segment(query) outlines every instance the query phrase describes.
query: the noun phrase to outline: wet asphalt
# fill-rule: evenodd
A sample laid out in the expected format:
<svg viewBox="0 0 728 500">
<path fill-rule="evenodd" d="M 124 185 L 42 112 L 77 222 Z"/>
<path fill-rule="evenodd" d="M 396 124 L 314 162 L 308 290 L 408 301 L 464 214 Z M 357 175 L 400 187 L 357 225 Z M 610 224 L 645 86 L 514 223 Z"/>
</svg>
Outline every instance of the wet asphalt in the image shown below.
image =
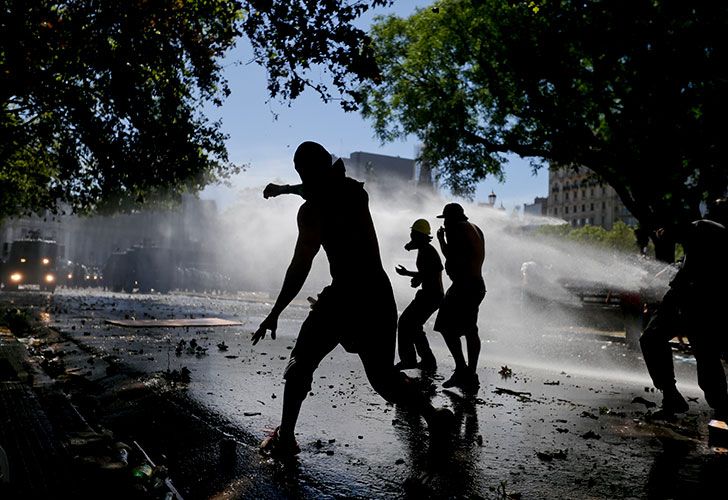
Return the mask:
<svg viewBox="0 0 728 500">
<path fill-rule="evenodd" d="M 528 321 L 488 320 L 489 310 L 484 308 L 480 323 L 483 348 L 479 372 L 481 387 L 476 396 L 443 390 L 440 383 L 451 374 L 454 364 L 440 336 L 426 328 L 440 366 L 433 379 L 433 404 L 453 409 L 459 423 L 457 435 L 446 445 L 431 442 L 424 421 L 385 402 L 369 387 L 358 357 L 338 348 L 320 365 L 299 419 L 297 438 L 302 450 L 294 472 L 281 480 L 298 482 L 295 496 L 345 498 L 687 498 L 718 483 L 728 470 L 726 455 L 708 445 L 706 426 L 711 414 L 695 381 L 694 359 L 689 355 L 675 354 L 679 388 L 690 401 L 690 412 L 675 421 L 666 422 L 650 418 L 661 398 L 653 390 L 640 355 L 625 344 L 619 331 L 600 331 L 532 319 Z M 113 357 L 136 371 L 151 374 L 188 368 L 191 380 L 186 390 L 191 398 L 256 441 L 278 424 L 283 392 L 282 374 L 299 328 L 309 309 L 305 301 L 295 301 L 280 317 L 277 339 L 266 338 L 253 348 L 249 338 L 273 305 L 268 293 L 243 293 L 226 296 L 176 293 L 165 295 L 118 294 L 96 290 L 58 290 L 50 299 L 50 312 L 44 320 L 80 344 Z M 126 328 L 106 324 L 107 319 L 158 319 L 216 317 L 243 322 L 243 326 L 207 328 Z M 213 489 L 227 492 L 225 498 L 246 497 L 235 481 Z M 422 376 L 416 369 L 407 373 Z"/>
</svg>

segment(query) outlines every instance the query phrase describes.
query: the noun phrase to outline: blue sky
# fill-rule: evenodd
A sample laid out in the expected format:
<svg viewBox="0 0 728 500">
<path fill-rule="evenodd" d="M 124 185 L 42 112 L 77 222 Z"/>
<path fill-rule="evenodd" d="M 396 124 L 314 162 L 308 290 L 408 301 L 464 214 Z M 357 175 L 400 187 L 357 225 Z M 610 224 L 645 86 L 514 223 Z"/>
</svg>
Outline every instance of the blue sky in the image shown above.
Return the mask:
<svg viewBox="0 0 728 500">
<path fill-rule="evenodd" d="M 232 162 L 249 164 L 246 171 L 232 179 L 233 187 L 211 186 L 202 193 L 202 198 L 215 198 L 223 208 L 234 200 L 240 188 L 262 186 L 273 180 L 296 182 L 297 178 L 292 165 L 292 157 L 297 145 L 306 140 L 314 140 L 322 144 L 335 155 L 347 157 L 352 151 L 364 151 L 409 158 L 414 158 L 417 143 L 416 138 L 383 144 L 376 138 L 370 124 L 357 113 L 345 113 L 336 102 L 324 103 L 310 91 L 290 103 L 270 100 L 266 88 L 266 75 L 264 69 L 250 62 L 251 53 L 246 41 L 242 41 L 225 59 L 225 75 L 233 92 L 220 109 L 209 110 L 209 117 L 222 119 L 223 129 L 229 136 L 227 144 Z M 542 169 L 537 176 L 533 176 L 528 161 L 513 157 L 505 167 L 506 181 L 502 184 L 491 178 L 485 180 L 478 187 L 475 197 L 476 201 L 484 201 L 492 189 L 498 196 L 498 203 L 502 202 L 509 211 L 513 206 L 532 202 L 534 197 L 547 195 L 547 171 Z M 389 13 L 405 16 L 432 2 L 416 0 L 403 0 L 386 9 L 378 9 L 359 21 L 362 27 L 368 26 L 375 15 Z"/>
</svg>

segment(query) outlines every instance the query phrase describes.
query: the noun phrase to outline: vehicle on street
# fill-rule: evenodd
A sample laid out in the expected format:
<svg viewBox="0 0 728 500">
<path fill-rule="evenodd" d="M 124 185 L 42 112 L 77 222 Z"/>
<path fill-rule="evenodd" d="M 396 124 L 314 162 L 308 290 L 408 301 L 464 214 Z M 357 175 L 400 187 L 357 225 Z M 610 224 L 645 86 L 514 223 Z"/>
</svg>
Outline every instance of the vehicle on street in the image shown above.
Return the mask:
<svg viewBox="0 0 728 500">
<path fill-rule="evenodd" d="M 57 264 L 59 248 L 55 240 L 35 239 L 23 239 L 12 242 L 7 258 L 3 264 L 0 280 L 5 291 L 12 291 L 31 286 L 38 286 L 40 290 L 54 292 L 56 287 L 58 279 Z"/>
</svg>

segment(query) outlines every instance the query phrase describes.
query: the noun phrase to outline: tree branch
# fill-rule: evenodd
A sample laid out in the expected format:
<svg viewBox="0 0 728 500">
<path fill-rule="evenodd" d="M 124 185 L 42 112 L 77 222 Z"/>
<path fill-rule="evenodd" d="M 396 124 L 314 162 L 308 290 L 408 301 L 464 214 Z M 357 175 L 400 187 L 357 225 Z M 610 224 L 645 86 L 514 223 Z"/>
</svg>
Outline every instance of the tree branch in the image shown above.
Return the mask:
<svg viewBox="0 0 728 500">
<path fill-rule="evenodd" d="M 489 152 L 498 153 L 514 153 L 524 157 L 539 157 L 549 160 L 551 155 L 549 150 L 531 145 L 526 145 L 514 143 L 508 143 L 504 142 L 500 143 L 494 142 L 476 134 L 470 131 L 465 130 L 464 132 L 466 139 L 473 143 L 482 144 Z"/>
</svg>

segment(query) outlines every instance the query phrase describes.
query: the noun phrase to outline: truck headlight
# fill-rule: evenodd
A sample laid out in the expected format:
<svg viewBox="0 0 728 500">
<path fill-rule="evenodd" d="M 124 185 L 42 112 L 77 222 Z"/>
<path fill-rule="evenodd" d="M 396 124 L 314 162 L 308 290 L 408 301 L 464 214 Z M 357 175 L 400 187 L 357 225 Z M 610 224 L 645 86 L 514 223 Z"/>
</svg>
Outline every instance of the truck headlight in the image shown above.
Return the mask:
<svg viewBox="0 0 728 500">
<path fill-rule="evenodd" d="M 45 280 L 47 283 L 51 283 L 55 281 L 55 276 L 52 274 L 48 274 L 45 276 Z"/>
<path fill-rule="evenodd" d="M 44 265 L 48 265 L 50 262 L 51 261 L 47 258 L 43 258 L 42 260 L 42 264 Z"/>
<path fill-rule="evenodd" d="M 22 280 L 22 276 L 21 274 L 16 272 L 17 273 L 12 273 L 10 276 L 11 281 L 16 283 L 21 281 Z"/>
</svg>

